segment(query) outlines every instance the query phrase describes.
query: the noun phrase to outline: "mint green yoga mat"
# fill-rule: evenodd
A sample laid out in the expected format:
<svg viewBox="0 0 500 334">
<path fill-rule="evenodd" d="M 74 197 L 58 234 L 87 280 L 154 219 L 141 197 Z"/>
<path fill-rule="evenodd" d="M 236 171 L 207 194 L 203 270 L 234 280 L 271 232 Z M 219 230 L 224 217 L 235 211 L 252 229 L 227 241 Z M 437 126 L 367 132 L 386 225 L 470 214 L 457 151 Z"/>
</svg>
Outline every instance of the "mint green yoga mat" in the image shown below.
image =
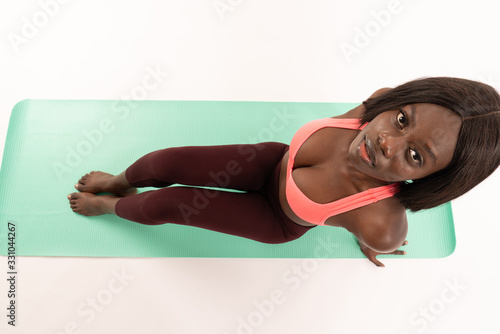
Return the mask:
<svg viewBox="0 0 500 334">
<path fill-rule="evenodd" d="M 217 102 L 213 101 L 91 101 L 25 100 L 18 103 L 12 111 L 0 174 L 0 247 L 2 256 L 7 254 L 9 245 L 14 241 L 16 255 L 35 256 L 147 257 L 308 258 L 364 258 L 352 234 L 343 229 L 332 227 L 316 227 L 297 240 L 285 244 L 271 245 L 193 227 L 168 224 L 157 226 L 148 226 L 128 221 L 112 215 L 85 217 L 71 211 L 66 195 L 75 191 L 73 186 L 82 175 L 93 170 L 100 170 L 115 174 L 120 173 L 141 156 L 152 151 L 168 147 L 194 145 L 240 144 L 274 141 L 289 143 L 293 135 L 299 127 L 310 120 L 342 114 L 358 104 L 348 103 Z M 383 255 L 394 258 L 438 258 L 450 255 L 456 246 L 451 206 L 447 204 L 418 214 L 409 214 L 408 245 L 401 248 L 408 252 L 407 256 Z M 15 241 L 9 233 L 9 222 L 11 228 L 15 225 Z M 144 188 L 139 191 L 151 190 L 155 188 Z"/>
</svg>

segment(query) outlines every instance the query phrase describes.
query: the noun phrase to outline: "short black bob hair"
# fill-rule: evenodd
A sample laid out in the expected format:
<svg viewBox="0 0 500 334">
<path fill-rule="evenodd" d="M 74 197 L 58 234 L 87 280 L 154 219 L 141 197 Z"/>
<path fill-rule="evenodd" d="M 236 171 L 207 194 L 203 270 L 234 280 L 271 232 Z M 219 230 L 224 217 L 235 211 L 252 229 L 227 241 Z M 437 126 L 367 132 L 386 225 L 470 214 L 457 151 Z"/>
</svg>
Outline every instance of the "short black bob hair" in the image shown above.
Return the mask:
<svg viewBox="0 0 500 334">
<path fill-rule="evenodd" d="M 462 195 L 471 189 L 493 173 L 500 164 L 500 96 L 494 88 L 481 82 L 451 77 L 430 77 L 411 81 L 390 89 L 378 96 L 370 98 L 363 102 L 365 110 L 360 124 L 371 121 L 380 113 L 391 110 L 397 110 L 409 104 L 418 103 L 430 103 L 442 106 L 461 116 L 462 123 L 453 157 L 449 165 L 443 169 L 428 176 L 415 180 L 411 183 L 401 182 L 400 192 L 395 195 L 406 208 L 412 211 L 417 211 L 438 206 Z"/>
</svg>

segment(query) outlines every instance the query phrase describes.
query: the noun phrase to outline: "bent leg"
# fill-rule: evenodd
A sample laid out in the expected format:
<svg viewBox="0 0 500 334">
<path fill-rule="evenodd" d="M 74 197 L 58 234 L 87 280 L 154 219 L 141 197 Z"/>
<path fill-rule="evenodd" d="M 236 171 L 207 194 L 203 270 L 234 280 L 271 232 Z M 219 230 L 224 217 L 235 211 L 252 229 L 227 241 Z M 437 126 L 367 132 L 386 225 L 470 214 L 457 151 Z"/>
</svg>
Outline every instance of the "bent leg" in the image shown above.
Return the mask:
<svg viewBox="0 0 500 334">
<path fill-rule="evenodd" d="M 170 223 L 197 227 L 242 237 L 265 243 L 276 244 L 294 240 L 306 232 L 308 228 L 303 228 L 300 233 L 287 226 L 282 217 L 276 215 L 272 207 L 265 197 L 256 192 L 242 193 L 237 193 L 188 187 L 169 187 L 122 198 L 115 205 L 116 214 L 125 219 L 148 225 L 156 225 Z M 291 222 L 298 228 L 302 227 Z"/>
<path fill-rule="evenodd" d="M 129 184 L 135 187 L 165 187 L 177 183 L 187 185 L 228 188 L 249 191 L 257 191 L 263 186 L 276 165 L 281 159 L 288 145 L 275 142 L 265 142 L 267 143 L 240 145 L 198 146 L 176 147 L 164 149 L 152 152 L 140 158 L 125 171 L 125 176 Z"/>
</svg>

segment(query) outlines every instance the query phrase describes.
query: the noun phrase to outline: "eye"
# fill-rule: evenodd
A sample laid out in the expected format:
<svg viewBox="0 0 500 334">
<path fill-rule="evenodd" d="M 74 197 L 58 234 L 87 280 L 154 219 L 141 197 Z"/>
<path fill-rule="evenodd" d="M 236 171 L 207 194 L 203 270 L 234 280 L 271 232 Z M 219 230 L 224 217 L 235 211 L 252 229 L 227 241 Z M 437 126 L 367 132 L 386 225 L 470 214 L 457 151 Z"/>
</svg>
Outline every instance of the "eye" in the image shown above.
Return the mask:
<svg viewBox="0 0 500 334">
<path fill-rule="evenodd" d="M 406 118 L 406 114 L 403 109 L 399 109 L 399 112 L 396 118 L 396 122 L 397 121 L 399 126 L 401 129 L 405 127 L 407 125 L 408 121 Z"/>
<path fill-rule="evenodd" d="M 407 118 L 405 113 L 403 109 L 400 109 L 396 119 L 399 126 L 402 128 L 407 125 Z"/>
<path fill-rule="evenodd" d="M 420 154 L 414 149 L 410 149 L 410 156 L 413 162 L 414 162 L 420 166 L 422 165 L 422 158 Z"/>
</svg>

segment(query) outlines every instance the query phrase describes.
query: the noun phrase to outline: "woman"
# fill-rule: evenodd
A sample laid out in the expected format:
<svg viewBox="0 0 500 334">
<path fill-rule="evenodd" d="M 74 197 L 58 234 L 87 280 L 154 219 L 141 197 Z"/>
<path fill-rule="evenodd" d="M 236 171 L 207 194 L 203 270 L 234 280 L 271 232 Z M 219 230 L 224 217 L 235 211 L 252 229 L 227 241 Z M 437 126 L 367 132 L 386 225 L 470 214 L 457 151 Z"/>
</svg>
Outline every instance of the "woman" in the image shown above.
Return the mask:
<svg viewBox="0 0 500 334">
<path fill-rule="evenodd" d="M 500 96 L 492 87 L 478 82 L 455 78 L 440 77 L 414 80 L 392 89 L 384 88 L 377 91 L 359 106 L 340 116 L 318 120 L 306 124 L 295 134 L 290 145 L 273 142 L 250 145 L 203 146 L 170 148 L 149 153 L 116 176 L 101 172 L 92 172 L 82 177 L 75 186 L 80 192 L 67 195 L 73 211 L 86 216 L 113 214 L 132 221 L 150 225 L 173 223 L 200 227 L 268 243 L 282 243 L 296 239 L 318 224 L 345 228 L 357 237 L 362 251 L 376 266 L 384 266 L 375 257 L 380 254 L 406 254 L 399 247 L 406 244 L 407 224 L 406 209 L 414 211 L 434 207 L 462 195 L 490 175 L 500 165 Z M 245 192 L 231 192 L 195 187 L 170 187 L 174 184 L 228 188 Z M 137 186 L 163 188 L 137 194 Z M 94 195 L 101 192 L 107 192 L 117 195 Z"/>
</svg>

